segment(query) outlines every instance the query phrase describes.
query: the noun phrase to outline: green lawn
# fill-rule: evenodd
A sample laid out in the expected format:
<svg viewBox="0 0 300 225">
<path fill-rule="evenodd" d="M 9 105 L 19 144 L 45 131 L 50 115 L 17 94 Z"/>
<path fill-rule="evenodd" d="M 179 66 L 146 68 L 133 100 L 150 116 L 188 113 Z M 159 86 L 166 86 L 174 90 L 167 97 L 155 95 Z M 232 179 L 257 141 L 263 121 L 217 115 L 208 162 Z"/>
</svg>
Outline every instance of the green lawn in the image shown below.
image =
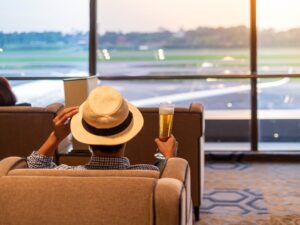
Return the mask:
<svg viewBox="0 0 300 225">
<path fill-rule="evenodd" d="M 46 64 L 51 64 L 88 63 L 88 50 L 67 48 L 65 49 L 54 50 L 6 51 L 0 52 L 0 70 L 4 68 L 8 69 L 12 68 L 16 69 L 24 67 L 31 68 L 38 68 L 43 66 Z M 172 66 L 178 67 L 185 66 L 199 66 L 203 62 L 210 62 L 219 67 L 249 67 L 249 51 L 246 49 L 197 49 L 193 50 L 189 49 L 165 49 L 164 52 L 165 56 L 165 60 L 160 62 L 173 62 Z M 276 49 L 272 50 L 268 49 L 267 51 L 259 51 L 264 54 L 258 55 L 258 61 L 261 66 L 300 66 L 300 52 L 295 49 Z M 108 51 L 110 55 L 110 60 L 104 60 L 103 56 L 100 50 L 98 52 L 98 61 L 121 62 L 153 62 L 157 61 L 157 51 L 152 50 L 142 51 L 116 50 Z M 162 63 L 156 65 L 162 67 L 169 65 Z M 185 63 L 179 62 L 181 61 L 185 61 Z"/>
</svg>

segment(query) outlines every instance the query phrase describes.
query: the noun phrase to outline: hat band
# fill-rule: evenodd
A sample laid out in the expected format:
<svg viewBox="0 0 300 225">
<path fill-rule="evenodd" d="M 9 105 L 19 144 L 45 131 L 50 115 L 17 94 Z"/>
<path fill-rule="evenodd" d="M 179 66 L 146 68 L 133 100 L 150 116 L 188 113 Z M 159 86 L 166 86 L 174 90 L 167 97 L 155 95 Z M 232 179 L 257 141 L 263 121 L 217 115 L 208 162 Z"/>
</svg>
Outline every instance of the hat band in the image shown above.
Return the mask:
<svg viewBox="0 0 300 225">
<path fill-rule="evenodd" d="M 107 136 L 114 135 L 121 132 L 127 128 L 130 124 L 132 120 L 133 116 L 131 112 L 129 111 L 127 118 L 120 124 L 118 126 L 110 128 L 96 128 L 90 125 L 82 118 L 82 124 L 85 129 L 89 132 L 95 135 L 100 136 Z"/>
</svg>

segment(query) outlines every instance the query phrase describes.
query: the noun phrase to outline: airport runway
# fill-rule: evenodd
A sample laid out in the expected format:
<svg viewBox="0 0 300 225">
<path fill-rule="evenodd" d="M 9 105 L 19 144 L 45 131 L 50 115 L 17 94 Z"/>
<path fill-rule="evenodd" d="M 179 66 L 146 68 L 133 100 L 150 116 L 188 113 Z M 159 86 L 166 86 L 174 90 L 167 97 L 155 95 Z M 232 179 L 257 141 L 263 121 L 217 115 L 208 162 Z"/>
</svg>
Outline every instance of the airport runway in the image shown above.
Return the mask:
<svg viewBox="0 0 300 225">
<path fill-rule="evenodd" d="M 208 80 L 186 80 L 164 81 L 155 80 L 145 81 L 101 81 L 100 84 L 105 85 L 112 85 L 122 92 L 124 96 L 138 106 L 156 106 L 161 102 L 169 101 L 173 102 L 178 106 L 187 106 L 194 101 L 203 103 L 207 110 L 213 110 L 250 109 L 250 84 L 248 80 Z M 300 94 L 297 90 L 298 82 L 292 82 L 288 77 L 269 81 L 265 80 L 258 84 L 258 94 L 259 105 L 261 109 L 294 109 L 300 106 Z M 36 106 L 44 106 L 49 103 L 56 102 L 63 102 L 64 97 L 63 86 L 63 81 L 55 81 L 42 80 L 38 81 L 15 81 L 11 83 L 18 98 L 19 102 L 30 102 Z"/>
</svg>

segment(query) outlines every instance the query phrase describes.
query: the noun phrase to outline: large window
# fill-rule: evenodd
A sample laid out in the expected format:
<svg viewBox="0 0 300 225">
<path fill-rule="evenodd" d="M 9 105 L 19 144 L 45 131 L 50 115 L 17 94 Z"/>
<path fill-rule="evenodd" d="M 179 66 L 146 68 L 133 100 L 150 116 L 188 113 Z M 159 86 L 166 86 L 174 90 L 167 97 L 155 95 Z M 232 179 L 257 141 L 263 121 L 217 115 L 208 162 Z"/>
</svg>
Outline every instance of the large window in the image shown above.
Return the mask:
<svg viewBox="0 0 300 225">
<path fill-rule="evenodd" d="M 148 1 L 130 0 L 126 1 L 88 0 L 43 1 L 33 0 L 22 1 L 10 0 L 2 0 L 0 4 L 2 21 L 0 19 L 0 74 L 9 77 L 17 77 L 23 81 L 11 81 L 20 101 L 31 102 L 35 105 L 46 105 L 52 101 L 63 101 L 63 86 L 61 80 L 49 81 L 63 77 L 85 76 L 96 71 L 103 83 L 113 85 L 123 93 L 125 97 L 138 106 L 156 106 L 162 101 L 172 101 L 178 106 L 187 106 L 194 101 L 203 103 L 205 109 L 207 150 L 300 150 L 297 140 L 297 130 L 300 125 L 298 115 L 297 92 L 300 75 L 299 53 L 300 43 L 298 35 L 300 29 L 298 8 L 300 4 L 297 0 L 276 1 L 268 0 L 194 0 L 184 1 L 158 0 Z M 94 34 L 97 29 L 98 46 L 93 40 L 91 35 L 89 46 L 89 34 Z M 88 52 L 92 57 L 97 53 L 96 64 L 93 57 L 88 61 Z M 254 7 L 257 12 L 257 27 L 255 22 Z M 91 20 L 89 33 L 89 2 Z M 47 80 L 36 80 L 40 76 Z M 92 7 L 96 2 L 99 7 Z M 99 17 L 93 20 L 95 14 Z M 257 40 L 254 34 L 257 30 Z"/>
</svg>

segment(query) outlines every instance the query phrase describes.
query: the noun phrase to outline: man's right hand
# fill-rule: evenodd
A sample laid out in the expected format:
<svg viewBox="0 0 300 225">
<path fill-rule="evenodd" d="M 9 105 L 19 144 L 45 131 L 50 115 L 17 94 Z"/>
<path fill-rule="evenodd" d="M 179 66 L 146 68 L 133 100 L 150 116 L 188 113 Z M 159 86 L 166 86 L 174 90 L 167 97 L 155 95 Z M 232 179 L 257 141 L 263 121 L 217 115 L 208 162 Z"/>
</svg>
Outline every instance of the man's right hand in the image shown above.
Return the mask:
<svg viewBox="0 0 300 225">
<path fill-rule="evenodd" d="M 159 150 L 165 157 L 165 158 L 169 158 L 174 157 L 177 155 L 177 151 L 178 143 L 173 135 L 172 134 L 168 140 L 164 142 L 162 141 L 158 138 L 155 139 L 155 141 Z"/>
</svg>

